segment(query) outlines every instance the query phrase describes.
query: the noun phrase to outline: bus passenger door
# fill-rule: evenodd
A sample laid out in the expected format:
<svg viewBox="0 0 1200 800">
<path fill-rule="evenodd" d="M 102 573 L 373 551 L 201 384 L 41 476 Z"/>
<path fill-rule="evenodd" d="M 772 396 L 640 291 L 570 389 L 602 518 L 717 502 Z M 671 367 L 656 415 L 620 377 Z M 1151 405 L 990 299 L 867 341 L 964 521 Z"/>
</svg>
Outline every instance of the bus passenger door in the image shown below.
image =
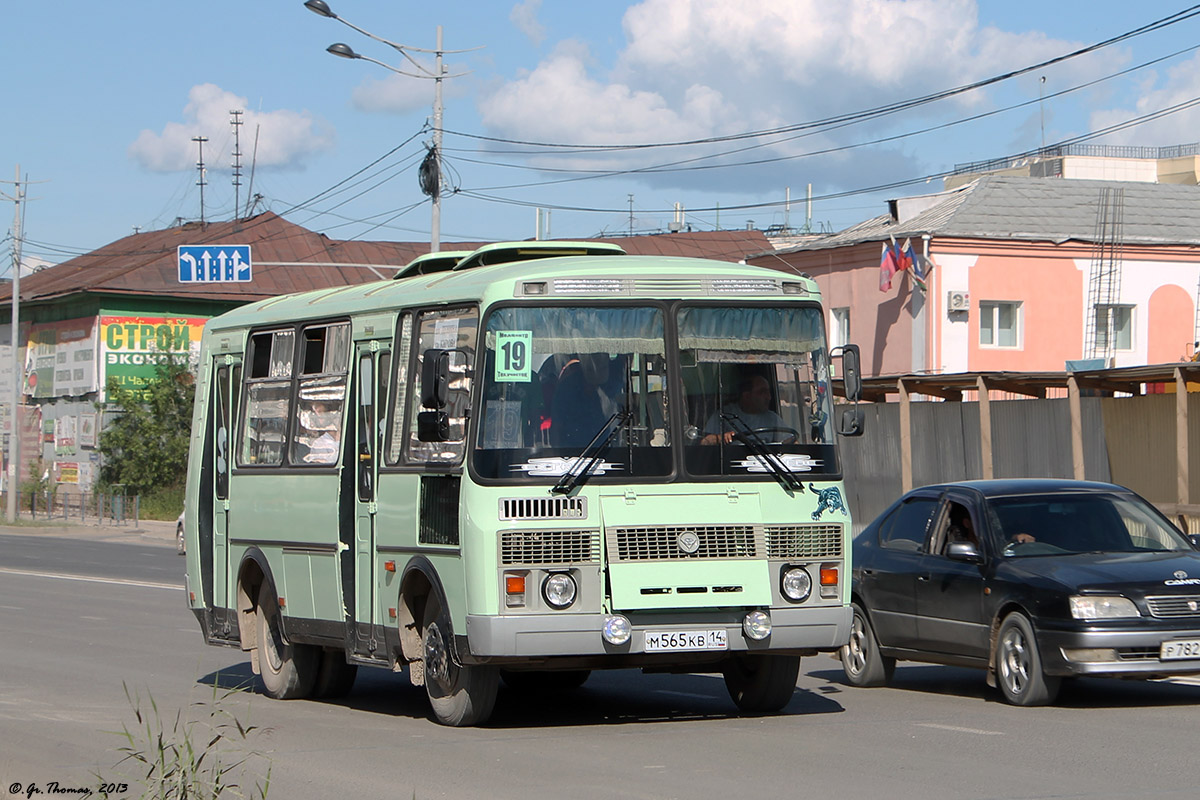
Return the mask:
<svg viewBox="0 0 1200 800">
<path fill-rule="evenodd" d="M 235 397 L 241 376 L 241 363 L 239 358 L 225 355 L 217 357 L 214 367 L 213 401 L 210 407 L 211 417 L 207 432 L 211 438 L 211 486 L 205 488 L 209 490 L 210 503 L 201 512 L 201 525 L 211 522 L 211 548 L 201 543 L 202 558 L 211 552 L 209 571 L 212 607 L 218 611 L 221 632 L 232 634 L 235 617 L 233 612 L 221 613 L 232 605 L 229 589 L 229 546 L 230 484 L 232 449 L 232 434 L 236 411 Z M 204 520 L 205 510 L 211 514 L 210 520 Z"/>
<path fill-rule="evenodd" d="M 376 635 L 375 625 L 380 622 L 376 594 L 376 540 L 378 460 L 382 438 L 379 410 L 385 407 L 386 382 L 390 363 L 390 352 L 376 341 L 358 344 L 355 384 L 355 437 L 356 457 L 354 461 L 356 502 L 355 531 L 354 652 L 366 658 L 384 658 L 383 643 Z"/>
</svg>

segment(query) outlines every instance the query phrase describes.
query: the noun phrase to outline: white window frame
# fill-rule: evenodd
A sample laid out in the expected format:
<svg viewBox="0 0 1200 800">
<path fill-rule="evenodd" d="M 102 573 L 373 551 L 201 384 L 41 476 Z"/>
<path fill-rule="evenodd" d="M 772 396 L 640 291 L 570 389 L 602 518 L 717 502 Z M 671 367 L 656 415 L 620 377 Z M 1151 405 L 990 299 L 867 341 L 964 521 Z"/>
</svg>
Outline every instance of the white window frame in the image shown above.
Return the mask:
<svg viewBox="0 0 1200 800">
<path fill-rule="evenodd" d="M 1111 349 L 1112 352 L 1131 352 L 1135 349 L 1134 322 L 1135 324 L 1134 314 L 1135 306 L 1131 304 L 1097 304 L 1093 309 L 1096 327 L 1096 344 L 1098 352 L 1107 351 L 1107 319 L 1113 310 L 1127 312 L 1127 322 L 1125 328 L 1128 339 L 1127 346 L 1120 346 L 1121 336 L 1114 320 L 1114 345 Z M 1101 311 L 1108 312 L 1101 319 Z"/>
<path fill-rule="evenodd" d="M 851 322 L 850 307 L 838 307 L 830 309 L 830 325 L 829 348 L 833 349 L 850 343 L 850 328 Z"/>
<path fill-rule="evenodd" d="M 981 300 L 979 307 L 979 346 L 984 349 L 996 349 L 1011 350 L 1023 348 L 1023 302 L 1007 300 Z M 999 344 L 1000 324 L 1000 309 L 1004 306 L 1010 306 L 1013 310 L 1014 342 L 1010 344 Z M 990 326 L 992 342 L 984 342 L 985 322 Z"/>
</svg>

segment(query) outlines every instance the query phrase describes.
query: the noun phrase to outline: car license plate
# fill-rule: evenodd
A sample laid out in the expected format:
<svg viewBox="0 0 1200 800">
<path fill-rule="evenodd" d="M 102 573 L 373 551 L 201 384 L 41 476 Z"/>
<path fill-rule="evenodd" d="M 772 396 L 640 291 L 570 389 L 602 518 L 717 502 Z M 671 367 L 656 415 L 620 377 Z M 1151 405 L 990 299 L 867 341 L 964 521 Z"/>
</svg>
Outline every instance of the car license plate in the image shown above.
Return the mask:
<svg viewBox="0 0 1200 800">
<path fill-rule="evenodd" d="M 1164 641 L 1161 645 L 1160 654 L 1160 660 L 1165 661 L 1169 660 L 1200 659 L 1200 639 Z"/>
<path fill-rule="evenodd" d="M 644 648 L 645 652 L 668 652 L 718 650 L 728 650 L 726 630 L 722 629 L 710 630 L 662 630 L 645 632 Z"/>
</svg>

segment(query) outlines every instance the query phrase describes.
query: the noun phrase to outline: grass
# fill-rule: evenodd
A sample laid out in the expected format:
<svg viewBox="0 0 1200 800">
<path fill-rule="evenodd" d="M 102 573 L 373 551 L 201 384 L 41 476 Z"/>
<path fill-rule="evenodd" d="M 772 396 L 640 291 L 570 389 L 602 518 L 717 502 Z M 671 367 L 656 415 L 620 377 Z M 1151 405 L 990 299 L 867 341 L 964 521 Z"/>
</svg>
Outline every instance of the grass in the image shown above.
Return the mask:
<svg viewBox="0 0 1200 800">
<path fill-rule="evenodd" d="M 265 729 L 243 723 L 227 706 L 230 698 L 241 693 L 241 689 L 219 690 L 215 682 L 211 697 L 190 705 L 186 717 L 182 708 L 175 712 L 173 720 L 166 723 L 152 695 L 144 699 L 123 684 L 133 714 L 134 725 L 123 724 L 120 732 L 110 732 L 123 742 L 116 750 L 121 756 L 114 768 L 128 774 L 131 789 L 140 786 L 140 798 L 162 800 L 214 800 L 218 798 L 266 798 L 270 784 L 271 766 L 266 756 L 251 746 Z M 131 793 L 103 778 L 97 796 L 129 798 Z"/>
</svg>

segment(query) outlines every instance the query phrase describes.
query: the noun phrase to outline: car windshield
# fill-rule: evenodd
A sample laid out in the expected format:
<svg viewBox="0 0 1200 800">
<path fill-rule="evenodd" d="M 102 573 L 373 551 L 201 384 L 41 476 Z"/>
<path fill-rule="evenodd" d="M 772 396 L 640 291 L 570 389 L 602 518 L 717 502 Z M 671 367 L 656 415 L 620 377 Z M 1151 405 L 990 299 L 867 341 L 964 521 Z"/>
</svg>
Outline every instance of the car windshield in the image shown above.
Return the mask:
<svg viewBox="0 0 1200 800">
<path fill-rule="evenodd" d="M 489 315 L 486 330 L 482 406 L 474 459 L 480 475 L 490 478 L 536 477 L 559 478 L 616 416 L 620 426 L 609 439 L 610 450 L 594 468 L 595 475 L 660 476 L 670 472 L 670 422 L 668 413 L 664 323 L 662 310 L 650 307 L 542 306 L 498 308 Z"/>
<path fill-rule="evenodd" d="M 1167 523 L 1145 502 L 1130 495 L 1091 493 L 1077 493 L 997 498 L 990 502 L 990 518 L 992 533 L 998 540 L 999 547 L 1006 556 L 1021 557 L 1100 552 L 1119 553 L 1186 551 L 1193 549 L 1189 541 L 1178 531 Z"/>
<path fill-rule="evenodd" d="M 683 307 L 678 312 L 679 348 L 685 419 L 685 465 L 692 475 L 737 475 L 765 470 L 763 455 L 753 453 L 755 444 L 769 449 L 769 458 L 791 473 L 837 472 L 833 443 L 831 377 L 826 351 L 821 313 L 818 307 L 792 305 L 784 307 Z"/>
</svg>

